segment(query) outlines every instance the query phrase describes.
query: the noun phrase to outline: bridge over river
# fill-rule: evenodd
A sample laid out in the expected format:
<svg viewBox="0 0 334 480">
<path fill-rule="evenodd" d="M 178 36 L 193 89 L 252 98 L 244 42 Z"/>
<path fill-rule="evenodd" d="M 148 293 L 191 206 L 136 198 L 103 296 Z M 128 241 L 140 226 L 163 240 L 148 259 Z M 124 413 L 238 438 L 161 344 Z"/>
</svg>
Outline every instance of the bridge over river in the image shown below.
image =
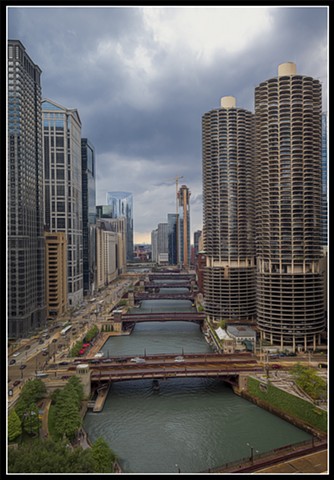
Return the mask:
<svg viewBox="0 0 334 480">
<path fill-rule="evenodd" d="M 206 316 L 205 313 L 191 312 L 151 312 L 153 313 L 130 314 L 120 315 L 119 319 L 121 320 L 123 324 L 130 323 L 153 322 L 162 321 L 160 322 L 173 321 L 181 321 L 192 322 L 201 324 L 204 320 Z"/>
<path fill-rule="evenodd" d="M 226 355 L 222 355 L 215 353 L 207 353 L 203 354 L 186 354 L 182 355 L 172 354 L 166 354 L 146 355 L 143 357 L 112 357 L 99 360 L 90 360 L 89 366 L 91 383 L 99 383 L 126 380 L 155 379 L 163 379 L 179 377 L 220 377 L 234 385 L 238 385 L 238 377 L 242 374 L 249 374 L 255 372 L 263 371 L 263 368 L 251 354 Z M 75 369 L 77 365 L 73 364 L 68 367 L 71 370 Z"/>
</svg>

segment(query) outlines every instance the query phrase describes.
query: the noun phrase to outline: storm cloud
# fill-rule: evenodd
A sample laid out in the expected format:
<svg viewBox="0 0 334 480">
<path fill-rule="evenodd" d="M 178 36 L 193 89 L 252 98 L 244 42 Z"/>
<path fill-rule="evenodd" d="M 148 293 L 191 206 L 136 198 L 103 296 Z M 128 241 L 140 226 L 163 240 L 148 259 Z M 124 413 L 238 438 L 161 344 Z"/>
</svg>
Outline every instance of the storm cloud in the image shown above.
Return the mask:
<svg viewBox="0 0 334 480">
<path fill-rule="evenodd" d="M 238 106 L 254 110 L 254 89 L 261 82 L 276 75 L 279 63 L 290 61 L 296 62 L 298 73 L 318 78 L 323 86 L 323 110 L 327 111 L 328 7 L 183 7 L 21 7 L 7 7 L 8 23 L 7 38 L 20 40 L 31 58 L 42 69 L 42 96 L 69 108 L 77 108 L 82 122 L 82 136 L 88 138 L 95 147 L 97 163 L 97 204 L 106 204 L 106 192 L 116 190 L 133 192 L 135 242 L 150 241 L 150 232 L 161 222 L 167 222 L 167 213 L 175 213 L 175 176 L 182 176 L 180 183 L 186 184 L 191 192 L 191 227 L 194 231 L 202 228 L 202 173 L 201 118 L 204 113 L 219 106 L 221 96 L 235 95 Z"/>
</svg>

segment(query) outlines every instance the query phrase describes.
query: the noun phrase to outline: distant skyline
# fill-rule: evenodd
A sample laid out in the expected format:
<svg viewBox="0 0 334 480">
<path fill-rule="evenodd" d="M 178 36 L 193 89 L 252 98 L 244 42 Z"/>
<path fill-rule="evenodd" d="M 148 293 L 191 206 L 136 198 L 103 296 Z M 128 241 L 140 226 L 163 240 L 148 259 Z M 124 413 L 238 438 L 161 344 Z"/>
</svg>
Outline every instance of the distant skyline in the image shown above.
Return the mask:
<svg viewBox="0 0 334 480">
<path fill-rule="evenodd" d="M 7 38 L 20 40 L 31 58 L 41 69 L 42 96 L 67 107 L 77 109 L 82 123 L 82 137 L 86 138 L 94 145 L 96 157 L 96 205 L 106 204 L 106 192 L 111 191 L 127 191 L 133 194 L 134 243 L 150 243 L 150 233 L 160 223 L 167 222 L 167 213 L 175 213 L 175 176 L 183 176 L 178 185 L 186 184 L 191 192 L 190 212 L 191 222 L 191 243 L 194 231 L 202 229 L 202 150 L 201 123 L 203 114 L 217 107 L 222 96 L 236 96 L 237 106 L 254 111 L 254 89 L 260 83 L 277 75 L 278 64 L 290 61 L 297 63 L 297 73 L 319 79 L 323 87 L 323 112 L 328 110 L 327 82 L 328 78 L 328 6 L 237 7 L 109 7 L 81 6 L 77 7 L 25 6 L 7 6 Z"/>
</svg>

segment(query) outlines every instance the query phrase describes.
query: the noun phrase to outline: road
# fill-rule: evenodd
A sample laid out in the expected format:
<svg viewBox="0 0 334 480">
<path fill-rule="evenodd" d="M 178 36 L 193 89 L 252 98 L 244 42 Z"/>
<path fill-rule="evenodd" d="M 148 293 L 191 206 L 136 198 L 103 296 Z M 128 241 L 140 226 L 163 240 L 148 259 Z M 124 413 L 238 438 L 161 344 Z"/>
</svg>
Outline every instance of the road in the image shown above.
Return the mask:
<svg viewBox="0 0 334 480">
<path fill-rule="evenodd" d="M 111 284 L 103 290 L 95 295 L 95 301 L 84 302 L 82 306 L 72 313 L 58 318 L 52 321 L 50 326 L 32 337 L 20 340 L 8 348 L 8 383 L 9 401 L 17 395 L 27 379 L 35 378 L 36 371 L 43 371 L 48 365 L 65 357 L 70 348 L 76 341 L 81 340 L 92 325 L 99 321 L 99 315 L 102 320 L 102 315 L 107 315 L 110 311 L 118 302 L 129 287 L 137 281 L 137 277 L 133 278 L 121 278 Z M 69 322 L 74 326 L 64 338 L 60 333 L 64 325 Z M 21 365 L 26 365 L 25 368 L 20 369 Z M 9 364 L 14 361 L 15 363 Z"/>
</svg>

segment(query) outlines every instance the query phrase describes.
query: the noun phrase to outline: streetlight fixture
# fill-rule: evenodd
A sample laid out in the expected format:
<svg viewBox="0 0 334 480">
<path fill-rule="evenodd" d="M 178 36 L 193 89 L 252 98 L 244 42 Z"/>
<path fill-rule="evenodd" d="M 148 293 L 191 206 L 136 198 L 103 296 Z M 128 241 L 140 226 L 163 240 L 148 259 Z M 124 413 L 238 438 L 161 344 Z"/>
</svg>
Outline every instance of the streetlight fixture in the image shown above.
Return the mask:
<svg viewBox="0 0 334 480">
<path fill-rule="evenodd" d="M 176 465 L 175 463 L 176 470 L 177 468 L 178 473 L 181 473 L 180 468 L 177 463 Z"/>
<path fill-rule="evenodd" d="M 251 452 L 250 460 L 253 465 L 254 458 L 254 447 L 248 443 L 245 444 L 250 448 Z M 259 453 L 259 451 L 257 450 L 255 450 L 256 453 Z"/>
</svg>

